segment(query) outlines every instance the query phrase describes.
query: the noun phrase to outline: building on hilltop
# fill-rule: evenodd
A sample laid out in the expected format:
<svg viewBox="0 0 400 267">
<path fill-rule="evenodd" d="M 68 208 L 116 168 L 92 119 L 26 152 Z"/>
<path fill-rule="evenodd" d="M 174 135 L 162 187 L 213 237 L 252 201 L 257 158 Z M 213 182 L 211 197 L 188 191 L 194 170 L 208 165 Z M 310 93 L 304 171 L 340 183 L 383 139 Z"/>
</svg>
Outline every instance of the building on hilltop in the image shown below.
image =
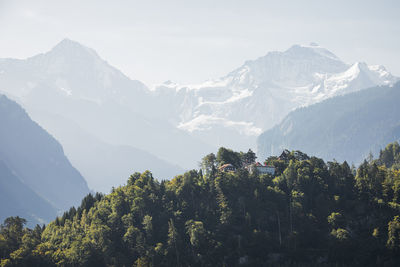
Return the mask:
<svg viewBox="0 0 400 267">
<path fill-rule="evenodd" d="M 235 172 L 236 170 L 236 168 L 231 164 L 225 164 L 223 165 L 218 168 L 220 170 L 218 171 L 227 172 Z"/>
<path fill-rule="evenodd" d="M 256 172 L 260 174 L 267 174 L 274 175 L 275 173 L 275 167 L 273 166 L 269 166 L 268 164 L 262 165 L 261 163 L 257 162 L 257 163 L 249 165 L 245 167 L 249 172 L 249 173 L 253 173 Z"/>
</svg>

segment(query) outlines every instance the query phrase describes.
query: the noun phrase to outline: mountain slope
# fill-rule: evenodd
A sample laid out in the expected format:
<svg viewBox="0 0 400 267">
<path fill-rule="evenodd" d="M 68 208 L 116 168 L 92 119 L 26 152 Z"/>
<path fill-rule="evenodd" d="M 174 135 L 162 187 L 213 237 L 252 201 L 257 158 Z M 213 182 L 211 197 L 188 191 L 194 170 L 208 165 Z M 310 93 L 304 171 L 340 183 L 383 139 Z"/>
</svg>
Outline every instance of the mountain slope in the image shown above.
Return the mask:
<svg viewBox="0 0 400 267">
<path fill-rule="evenodd" d="M 14 216 L 18 216 L 26 218 L 29 226 L 32 226 L 36 224 L 42 224 L 47 223 L 53 219 L 57 214 L 56 208 L 37 194 L 29 187 L 23 183 L 22 183 L 20 179 L 14 175 L 4 162 L 0 161 L 0 221 L 3 222 L 7 217 Z"/>
<path fill-rule="evenodd" d="M 25 111 L 16 103 L 10 100 L 5 96 L 0 96 L 0 158 L 17 177 L 26 185 L 58 209 L 66 209 L 74 205 L 78 204 L 77 201 L 89 192 L 86 182 L 77 170 L 73 167 L 65 156 L 61 145 L 50 135 L 36 123 L 32 121 Z"/>
<path fill-rule="evenodd" d="M 123 146 L 109 144 L 86 132 L 75 123 L 63 117 L 32 110 L 31 113 L 32 118 L 41 117 L 46 124 L 41 125 L 54 135 L 63 145 L 66 156 L 70 159 L 72 164 L 80 171 L 87 181 L 90 188 L 96 191 L 103 192 L 109 192 L 111 188 L 124 184 L 127 178 L 133 173 L 138 171 L 142 172 L 151 169 L 155 177 L 159 179 L 170 179 L 179 173 L 184 172 L 181 168 L 163 160 L 145 151 L 125 145 Z"/>
<path fill-rule="evenodd" d="M 400 139 L 400 106 L 397 102 L 400 98 L 400 82 L 392 86 L 375 87 L 348 95 L 336 97 L 323 102 L 293 111 L 278 125 L 260 135 L 258 139 L 258 153 L 264 158 L 271 155 L 277 155 L 282 149 L 299 150 L 330 160 L 335 159 L 341 161 L 345 160 L 358 163 L 371 152 L 375 154 L 387 143 Z"/>
</svg>

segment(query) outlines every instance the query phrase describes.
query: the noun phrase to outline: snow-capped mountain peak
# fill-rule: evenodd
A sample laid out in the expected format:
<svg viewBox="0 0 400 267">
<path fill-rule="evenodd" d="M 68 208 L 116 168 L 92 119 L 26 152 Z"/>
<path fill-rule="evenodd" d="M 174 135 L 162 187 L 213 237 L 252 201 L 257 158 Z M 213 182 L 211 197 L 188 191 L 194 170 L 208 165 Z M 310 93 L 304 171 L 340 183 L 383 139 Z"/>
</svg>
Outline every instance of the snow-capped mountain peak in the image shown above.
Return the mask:
<svg viewBox="0 0 400 267">
<path fill-rule="evenodd" d="M 304 86 L 313 81 L 315 73 L 322 73 L 326 74 L 342 72 L 346 70 L 349 66 L 328 50 L 315 44 L 309 46 L 301 45 L 294 45 L 285 51 L 281 52 L 275 51 L 267 53 L 266 55 L 255 60 L 251 60 L 247 61 L 240 67 L 227 75 L 224 79 L 229 79 L 238 86 L 244 86 L 246 87 L 250 85 L 255 86 L 265 83 L 275 82 L 280 84 L 284 83 L 288 86 L 296 86 L 300 84 Z"/>
<path fill-rule="evenodd" d="M 341 61 L 337 56 L 327 49 L 318 45 L 319 44 L 313 43 L 308 44 L 310 45 L 294 45 L 284 52 L 285 53 L 293 55 L 291 56 L 300 57 L 308 57 L 312 58 L 316 56 L 319 56 L 328 58 L 334 60 Z"/>
<path fill-rule="evenodd" d="M 163 95 L 170 93 L 176 101 L 173 108 L 176 112 L 177 122 L 178 127 L 200 137 L 204 137 L 204 141 L 211 143 L 218 139 L 222 128 L 234 135 L 245 136 L 249 137 L 270 128 L 281 121 L 290 111 L 298 107 L 309 105 L 337 95 L 341 95 L 376 85 L 391 84 L 398 80 L 382 66 L 369 66 L 363 62 L 348 64 L 342 61 L 333 53 L 327 49 L 312 42 L 310 45 L 294 45 L 284 51 L 274 51 L 254 60 L 248 60 L 243 65 L 221 78 L 194 85 L 181 85 L 174 83 L 164 84 L 154 91 L 166 90 Z M 239 142 L 237 140 L 237 148 L 244 149 Z M 250 139 L 243 139 L 244 143 Z"/>
<path fill-rule="evenodd" d="M 55 74 L 65 75 L 66 72 L 72 74 L 77 75 L 83 71 L 83 73 L 94 72 L 101 73 L 101 75 L 117 75 L 121 72 L 109 65 L 107 62 L 100 58 L 96 51 L 70 39 L 64 39 L 55 46 L 50 51 L 27 59 L 30 64 L 48 71 Z"/>
</svg>

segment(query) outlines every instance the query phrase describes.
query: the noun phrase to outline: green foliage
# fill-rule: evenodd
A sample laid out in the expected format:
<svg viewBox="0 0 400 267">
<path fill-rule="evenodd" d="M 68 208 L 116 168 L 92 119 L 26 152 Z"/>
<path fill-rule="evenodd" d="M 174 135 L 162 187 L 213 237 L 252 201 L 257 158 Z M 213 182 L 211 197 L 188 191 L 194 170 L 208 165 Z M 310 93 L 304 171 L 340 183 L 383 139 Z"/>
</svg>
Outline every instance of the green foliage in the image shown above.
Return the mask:
<svg viewBox="0 0 400 267">
<path fill-rule="evenodd" d="M 388 168 L 394 167 L 399 170 L 400 164 L 400 146 L 398 142 L 393 142 L 395 143 L 388 144 L 385 149 L 380 151 L 380 155 L 378 161 L 377 159 L 377 163 L 381 165 L 385 165 Z"/>
<path fill-rule="evenodd" d="M 328 223 L 333 227 L 343 227 L 345 222 L 345 221 L 343 217 L 340 213 L 336 212 L 334 212 L 329 215 L 328 218 Z"/>
<path fill-rule="evenodd" d="M 231 164 L 237 168 L 240 168 L 242 165 L 242 161 L 241 156 L 239 152 L 235 152 L 230 149 L 229 149 L 222 147 L 220 148 L 219 148 L 216 159 L 216 161 L 220 166 L 226 164 Z"/>
<path fill-rule="evenodd" d="M 389 222 L 388 227 L 388 235 L 387 246 L 391 249 L 397 252 L 399 252 L 400 250 L 400 216 L 395 216 L 393 220 Z"/>
<path fill-rule="evenodd" d="M 216 171 L 216 157 L 214 153 L 211 153 L 202 158 L 201 166 L 202 170 L 206 176 L 209 176 Z"/>
<path fill-rule="evenodd" d="M 335 237 L 336 239 L 340 241 L 344 241 L 348 239 L 349 237 L 349 232 L 347 230 L 340 228 L 336 229 L 333 229 L 331 233 L 331 235 Z"/>
<path fill-rule="evenodd" d="M 247 165 L 250 164 L 255 163 L 255 162 L 257 158 L 255 153 L 250 149 L 249 149 L 247 153 L 245 153 L 241 152 L 240 154 L 243 164 L 243 165 Z"/>
<path fill-rule="evenodd" d="M 169 181 L 157 181 L 149 171 L 131 174 L 126 186 L 116 188 L 108 195 L 90 194 L 83 199 L 79 207 L 71 209 L 45 227 L 24 228 L 25 220 L 18 217 L 9 217 L 0 228 L 0 246 L 1 266 L 236 266 L 242 264 L 254 266 L 399 266 L 400 235 L 400 171 L 389 164 L 375 160 L 361 164 L 355 176 L 347 163 L 327 162 L 297 151 L 285 153 L 284 157 L 271 157 L 266 161 L 277 168 L 276 176 L 252 174 L 243 169 L 230 173 L 222 173 L 215 170 L 217 164 L 228 162 L 239 166 L 248 160 L 255 160 L 251 152 L 239 153 L 222 148 L 217 156 L 210 154 L 203 158 L 202 165 L 207 174 L 193 170 L 180 175 Z M 393 146 L 388 150 L 396 151 Z"/>
</svg>

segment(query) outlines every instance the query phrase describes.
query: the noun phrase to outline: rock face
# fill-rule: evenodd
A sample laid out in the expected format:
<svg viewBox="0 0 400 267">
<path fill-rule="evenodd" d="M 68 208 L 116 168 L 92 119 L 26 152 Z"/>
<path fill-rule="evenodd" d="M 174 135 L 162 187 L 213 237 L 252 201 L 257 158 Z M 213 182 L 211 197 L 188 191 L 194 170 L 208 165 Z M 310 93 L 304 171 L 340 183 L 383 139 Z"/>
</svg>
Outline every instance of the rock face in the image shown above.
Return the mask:
<svg viewBox="0 0 400 267">
<path fill-rule="evenodd" d="M 16 185 L 17 183 L 22 184 L 31 191 L 31 195 L 34 193 L 56 209 L 61 210 L 67 209 L 74 205 L 79 204 L 81 198 L 90 192 L 85 180 L 81 175 L 70 163 L 64 154 L 62 147 L 55 139 L 36 123 L 32 121 L 25 111 L 16 103 L 4 96 L 0 96 L 0 160 L 3 164 L 2 169 L 6 173 L 4 182 L 11 181 Z"/>
<path fill-rule="evenodd" d="M 371 151 L 376 156 L 380 150 L 388 143 L 400 140 L 400 106 L 398 102 L 400 98 L 400 82 L 390 86 L 381 86 L 368 89 L 342 96 L 335 97 L 313 105 L 295 110 L 288 115 L 280 124 L 265 132 L 258 139 L 258 150 L 260 157 L 265 158 L 271 155 L 278 155 L 283 149 L 298 150 L 326 159 L 359 163 L 368 156 Z"/>
</svg>

